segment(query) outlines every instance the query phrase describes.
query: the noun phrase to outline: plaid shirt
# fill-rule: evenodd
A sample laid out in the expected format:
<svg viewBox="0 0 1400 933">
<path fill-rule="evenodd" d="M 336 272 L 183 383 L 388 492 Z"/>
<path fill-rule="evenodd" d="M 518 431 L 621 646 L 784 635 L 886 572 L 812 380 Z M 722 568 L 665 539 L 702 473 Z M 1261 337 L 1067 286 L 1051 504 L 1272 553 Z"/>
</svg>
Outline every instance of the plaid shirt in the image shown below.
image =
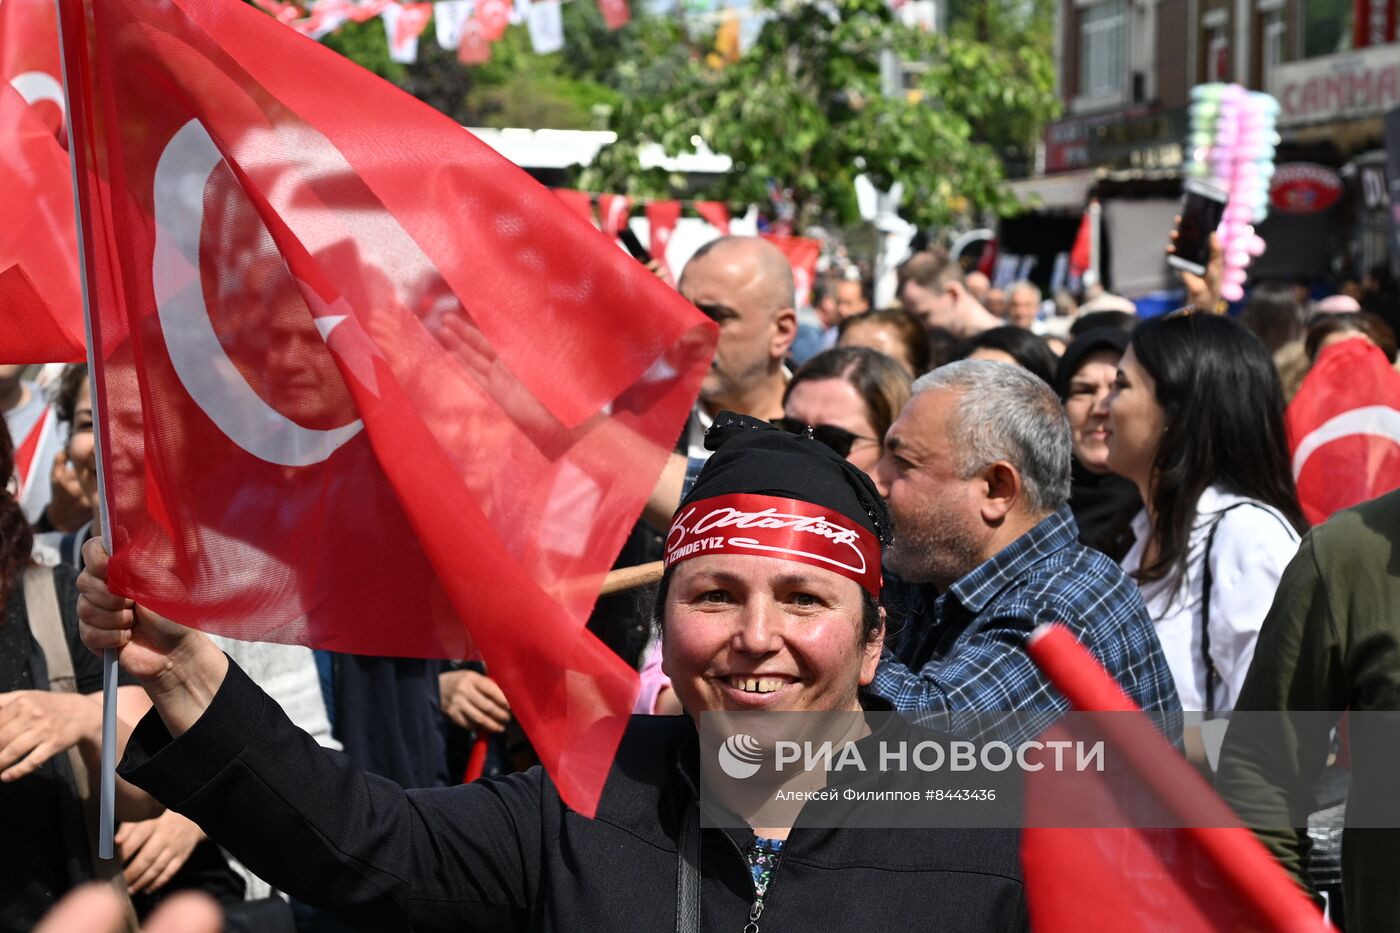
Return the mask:
<svg viewBox="0 0 1400 933">
<path fill-rule="evenodd" d="M 1077 526 L 1068 507 L 1063 507 L 990 559 L 959 579 L 898 637 L 882 659 L 870 691 L 888 699 L 900 711 L 992 712 L 1003 711 L 1050 713 L 1068 710 L 1068 702 L 1044 677 L 1022 647 L 1026 636 L 1041 623 L 1062 622 L 1097 658 L 1136 704 L 1146 711 L 1180 711 L 1173 679 L 1137 586 L 1108 557 L 1079 543 Z"/>
</svg>

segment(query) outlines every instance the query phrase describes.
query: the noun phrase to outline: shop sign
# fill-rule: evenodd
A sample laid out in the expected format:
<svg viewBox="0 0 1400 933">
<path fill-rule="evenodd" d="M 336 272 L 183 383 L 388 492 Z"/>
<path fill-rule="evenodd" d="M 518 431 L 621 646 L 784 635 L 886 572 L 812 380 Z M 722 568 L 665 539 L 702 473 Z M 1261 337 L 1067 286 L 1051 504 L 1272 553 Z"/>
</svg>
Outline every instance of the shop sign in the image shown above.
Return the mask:
<svg viewBox="0 0 1400 933">
<path fill-rule="evenodd" d="M 1338 174 L 1325 166 L 1309 163 L 1289 163 L 1278 166 L 1270 187 L 1270 202 L 1273 209 L 1283 213 L 1302 214 L 1325 212 L 1341 199 L 1343 192 L 1343 183 Z"/>
<path fill-rule="evenodd" d="M 1284 126 L 1332 120 L 1376 116 L 1400 104 L 1400 45 L 1393 44 L 1276 66 L 1272 71 L 1269 90 L 1282 104 L 1278 124 Z"/>
<path fill-rule="evenodd" d="M 1070 118 L 1050 124 L 1046 129 L 1045 172 L 1049 174 L 1095 167 L 1145 169 L 1170 169 L 1180 167 L 1182 160 L 1182 143 L 1186 130 L 1186 114 L 1185 110 L 1139 107 L 1131 109 L 1087 117 Z"/>
</svg>

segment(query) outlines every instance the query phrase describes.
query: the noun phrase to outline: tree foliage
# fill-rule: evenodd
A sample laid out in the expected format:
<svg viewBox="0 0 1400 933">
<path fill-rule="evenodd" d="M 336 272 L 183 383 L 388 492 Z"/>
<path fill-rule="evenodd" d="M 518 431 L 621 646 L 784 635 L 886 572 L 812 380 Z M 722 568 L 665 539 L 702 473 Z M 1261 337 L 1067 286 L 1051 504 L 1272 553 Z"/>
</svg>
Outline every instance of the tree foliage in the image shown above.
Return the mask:
<svg viewBox="0 0 1400 933">
<path fill-rule="evenodd" d="M 994 12 L 983 28 L 961 22 L 939 35 L 897 24 L 883 0 L 762 0 L 767 19 L 753 46 L 736 62 L 716 70 L 698 56 L 670 62 L 671 73 L 654 84 L 655 93 L 625 95 L 613 122 L 620 141 L 605 150 L 583 180 L 586 187 L 665 197 L 673 180 L 638 170 L 639 146 L 654 141 L 673 154 L 692 149 L 696 138 L 734 160 L 734 170 L 718 182 L 718 195 L 739 203 L 768 203 L 775 190 L 790 202 L 798 226 L 820 221 L 850 223 L 856 219 L 853 182 L 863 172 L 881 189 L 902 181 L 907 192 L 901 213 L 920 225 L 943 224 L 985 211 L 1009 214 L 1016 206 L 1003 184 L 1002 158 L 1027 148 L 1045 121 L 1056 113 L 1048 28 L 1036 37 L 1035 8 L 998 7 L 1007 0 L 982 0 Z M 880 55 L 888 47 L 904 61 L 926 64 L 911 93 L 889 97 L 882 94 Z"/>
<path fill-rule="evenodd" d="M 733 159 L 734 171 L 710 183 L 705 195 L 766 207 L 771 215 L 786 206 L 798 227 L 817 222 L 849 225 L 857 219 L 853 181 L 862 172 L 883 190 L 896 181 L 905 184 L 904 217 L 921 225 L 943 224 L 1016 209 L 1003 183 L 1004 165 L 1025 162 L 1046 121 L 1057 115 L 1051 47 L 1054 16 L 1053 0 L 950 0 L 946 28 L 936 35 L 896 23 L 885 0 L 754 0 L 763 24 L 754 43 L 737 61 L 715 68 L 715 19 L 653 14 L 645 0 L 632 0 L 634 20 L 620 31 L 609 31 L 592 0 L 574 0 L 563 5 L 566 46 L 560 54 L 534 55 L 524 26 L 511 26 L 486 64 L 468 68 L 436 44 L 431 26 L 421 39 L 417 64 L 392 63 L 380 21 L 346 25 L 323 41 L 467 126 L 615 130 L 619 138 L 577 179 L 581 187 L 656 198 L 689 195 L 691 180 L 640 166 L 640 153 L 651 143 L 673 155 L 694 150 L 698 141 Z M 888 98 L 883 92 L 879 59 L 886 48 L 911 65 L 908 92 Z M 689 12 L 713 10 L 717 0 L 682 0 Z"/>
</svg>

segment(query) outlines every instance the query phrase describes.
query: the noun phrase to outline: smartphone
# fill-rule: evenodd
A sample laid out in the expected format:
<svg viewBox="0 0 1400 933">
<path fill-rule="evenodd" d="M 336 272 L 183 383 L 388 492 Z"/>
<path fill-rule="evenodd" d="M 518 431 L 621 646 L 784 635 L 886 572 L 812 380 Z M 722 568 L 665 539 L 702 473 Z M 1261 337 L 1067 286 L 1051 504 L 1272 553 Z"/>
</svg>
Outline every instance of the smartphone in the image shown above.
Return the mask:
<svg viewBox="0 0 1400 933">
<path fill-rule="evenodd" d="M 1204 276 L 1210 256 L 1210 236 L 1220 225 L 1229 194 L 1218 187 L 1196 179 L 1187 179 L 1183 186 L 1184 192 L 1173 252 L 1167 256 L 1171 266 Z"/>
<path fill-rule="evenodd" d="M 642 244 L 630 227 L 624 225 L 617 233 L 617 237 L 633 258 L 644 264 L 650 263 L 653 258 L 650 253 Z"/>
</svg>

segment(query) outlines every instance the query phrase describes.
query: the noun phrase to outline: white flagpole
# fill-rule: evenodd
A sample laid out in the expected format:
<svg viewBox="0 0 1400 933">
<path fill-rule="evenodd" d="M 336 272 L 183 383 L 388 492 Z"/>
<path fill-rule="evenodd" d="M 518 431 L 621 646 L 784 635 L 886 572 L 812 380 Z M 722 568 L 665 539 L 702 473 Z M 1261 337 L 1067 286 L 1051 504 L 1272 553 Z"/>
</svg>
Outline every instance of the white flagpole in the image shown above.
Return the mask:
<svg viewBox="0 0 1400 933">
<path fill-rule="evenodd" d="M 79 169 L 75 155 L 76 138 L 72 119 L 73 83 L 63 41 L 63 0 L 54 0 L 58 9 L 57 21 L 60 40 L 60 60 L 63 79 L 71 174 L 75 213 L 75 222 L 89 372 L 89 386 L 94 415 L 93 424 L 99 495 L 99 517 L 104 544 L 110 553 L 111 535 L 103 462 L 103 431 L 105 400 L 98 390 L 95 361 L 97 353 L 93 337 L 92 301 L 78 180 Z M 103 707 L 100 768 L 99 857 L 106 860 L 114 858 L 115 750 L 117 739 L 117 651 L 108 648 L 103 655 Z"/>
</svg>

